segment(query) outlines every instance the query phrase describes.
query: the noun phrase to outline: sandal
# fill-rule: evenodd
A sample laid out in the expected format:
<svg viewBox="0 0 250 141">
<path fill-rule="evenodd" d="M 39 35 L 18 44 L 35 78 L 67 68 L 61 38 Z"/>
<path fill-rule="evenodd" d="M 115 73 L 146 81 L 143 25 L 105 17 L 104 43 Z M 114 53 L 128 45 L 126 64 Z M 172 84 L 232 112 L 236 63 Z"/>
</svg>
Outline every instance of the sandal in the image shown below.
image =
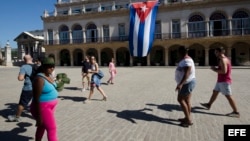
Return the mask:
<svg viewBox="0 0 250 141">
<path fill-rule="evenodd" d="M 181 122 L 179 125 L 183 127 L 188 127 L 194 124 L 191 122 Z"/>
</svg>

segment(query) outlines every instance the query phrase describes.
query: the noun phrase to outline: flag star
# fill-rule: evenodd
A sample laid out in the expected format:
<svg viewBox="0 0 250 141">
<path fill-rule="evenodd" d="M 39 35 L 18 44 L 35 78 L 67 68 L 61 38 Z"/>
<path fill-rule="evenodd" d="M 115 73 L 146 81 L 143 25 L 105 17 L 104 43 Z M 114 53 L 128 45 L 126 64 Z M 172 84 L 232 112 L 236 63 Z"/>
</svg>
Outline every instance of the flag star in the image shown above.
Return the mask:
<svg viewBox="0 0 250 141">
<path fill-rule="evenodd" d="M 148 9 L 145 4 L 142 8 L 141 6 L 141 10 L 144 12 Z"/>
</svg>

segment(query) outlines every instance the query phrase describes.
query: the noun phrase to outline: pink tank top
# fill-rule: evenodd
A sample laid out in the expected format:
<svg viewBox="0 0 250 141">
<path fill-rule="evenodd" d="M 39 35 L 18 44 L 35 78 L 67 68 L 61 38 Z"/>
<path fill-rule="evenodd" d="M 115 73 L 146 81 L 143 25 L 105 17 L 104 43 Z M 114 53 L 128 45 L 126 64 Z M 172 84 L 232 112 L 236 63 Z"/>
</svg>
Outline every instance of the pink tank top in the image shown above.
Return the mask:
<svg viewBox="0 0 250 141">
<path fill-rule="evenodd" d="M 218 74 L 218 77 L 217 82 L 226 82 L 230 84 L 232 83 L 231 75 L 231 71 L 232 67 L 229 59 L 227 58 L 228 61 L 227 66 L 227 72 L 224 74 Z M 221 69 L 221 66 L 219 66 L 219 69 Z"/>
</svg>

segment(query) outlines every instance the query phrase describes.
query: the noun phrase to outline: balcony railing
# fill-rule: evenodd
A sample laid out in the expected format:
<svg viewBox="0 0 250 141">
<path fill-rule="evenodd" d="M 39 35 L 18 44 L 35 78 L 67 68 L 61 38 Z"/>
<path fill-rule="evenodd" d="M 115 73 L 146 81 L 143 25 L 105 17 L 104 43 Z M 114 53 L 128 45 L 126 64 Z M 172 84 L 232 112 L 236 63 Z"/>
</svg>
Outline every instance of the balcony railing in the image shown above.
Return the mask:
<svg viewBox="0 0 250 141">
<path fill-rule="evenodd" d="M 159 33 L 155 34 L 154 38 L 157 40 L 162 40 L 179 39 L 198 38 L 210 37 L 227 36 L 239 36 L 250 35 L 250 28 L 248 29 L 232 29 L 232 31 L 230 35 L 230 30 L 225 30 L 219 29 L 221 30 L 206 31 L 194 31 L 190 32 L 170 33 Z M 115 37 L 106 37 L 100 38 L 102 37 L 97 38 L 97 37 L 81 39 L 72 39 L 72 41 L 69 40 L 71 39 L 51 40 L 45 40 L 44 44 L 47 45 L 54 45 L 59 44 L 63 45 L 68 44 L 77 44 L 96 43 L 115 42 L 120 42 L 127 41 L 129 40 L 129 36 L 119 36 Z"/>
</svg>

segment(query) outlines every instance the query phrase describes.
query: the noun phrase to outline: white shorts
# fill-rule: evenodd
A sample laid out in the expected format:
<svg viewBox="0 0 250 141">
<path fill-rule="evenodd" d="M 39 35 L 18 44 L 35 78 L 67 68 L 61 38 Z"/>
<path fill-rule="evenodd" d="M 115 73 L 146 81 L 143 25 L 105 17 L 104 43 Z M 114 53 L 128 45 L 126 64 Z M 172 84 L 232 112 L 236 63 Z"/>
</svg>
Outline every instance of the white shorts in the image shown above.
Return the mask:
<svg viewBox="0 0 250 141">
<path fill-rule="evenodd" d="M 220 92 L 224 95 L 232 95 L 231 86 L 232 85 L 226 82 L 217 82 L 214 88 L 214 91 Z"/>
</svg>

